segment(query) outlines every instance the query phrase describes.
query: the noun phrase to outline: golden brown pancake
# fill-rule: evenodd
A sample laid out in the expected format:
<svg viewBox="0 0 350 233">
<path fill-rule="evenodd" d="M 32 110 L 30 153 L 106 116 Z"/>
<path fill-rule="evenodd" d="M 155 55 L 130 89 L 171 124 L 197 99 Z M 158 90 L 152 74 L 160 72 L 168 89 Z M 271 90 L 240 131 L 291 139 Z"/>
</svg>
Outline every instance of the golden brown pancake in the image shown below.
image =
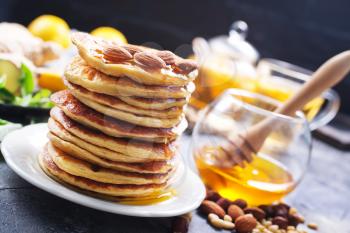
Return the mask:
<svg viewBox="0 0 350 233">
<path fill-rule="evenodd" d="M 151 160 L 157 160 L 162 161 L 171 159 L 174 155 L 176 151 L 176 147 L 175 142 L 169 143 L 168 144 L 147 142 L 121 138 L 112 137 L 105 134 L 99 131 L 91 129 L 72 120 L 65 115 L 61 109 L 57 108 L 53 108 L 50 113 L 51 119 L 49 121 L 49 126 L 53 119 L 55 123 L 62 127 L 67 131 L 73 136 L 78 137 L 83 140 L 91 144 L 96 146 L 105 148 L 122 154 L 132 156 L 136 160 L 140 159 L 140 162 Z"/>
<path fill-rule="evenodd" d="M 161 118 L 152 117 L 130 113 L 112 108 L 108 106 L 100 104 L 95 101 L 90 100 L 85 98 L 77 98 L 78 100 L 87 106 L 103 114 L 119 120 L 120 120 L 136 125 L 155 128 L 170 128 L 176 126 L 181 120 L 185 116 L 181 115 L 175 118 L 165 118 L 161 119 Z"/>
<path fill-rule="evenodd" d="M 93 67 L 106 74 L 119 77 L 124 76 L 129 77 L 135 81 L 143 84 L 154 85 L 161 85 L 166 86 L 170 85 L 177 86 L 185 86 L 190 82 L 194 80 L 198 73 L 197 69 L 193 71 L 186 75 L 177 73 L 174 72 L 172 67 L 166 67 L 169 69 L 162 69 L 156 72 L 149 72 L 135 65 L 131 62 L 120 64 L 115 64 L 106 62 L 103 58 L 101 53 L 103 48 L 106 44 L 110 44 L 110 42 L 92 36 L 86 33 L 75 33 L 71 36 L 73 44 L 78 48 L 80 56 L 87 62 L 89 66 Z M 142 50 L 151 50 L 144 47 L 135 46 Z"/>
<path fill-rule="evenodd" d="M 127 113 L 132 113 L 140 115 L 149 116 L 163 119 L 164 118 L 175 118 L 180 116 L 183 112 L 183 107 L 171 107 L 167 109 L 163 110 L 149 109 L 140 107 L 136 107 L 127 103 L 123 101 L 119 98 L 109 95 L 92 92 L 78 85 L 71 83 L 65 79 L 64 82 L 66 86 L 71 92 L 78 100 L 85 99 L 99 103 L 99 104 L 107 106 L 111 108 L 126 112 Z M 140 101 L 139 104 L 143 106 L 145 101 Z"/>
<path fill-rule="evenodd" d="M 108 195 L 113 196 L 139 197 L 151 195 L 155 193 L 160 193 L 167 185 L 166 183 L 160 184 L 145 184 L 141 185 L 123 184 L 110 184 L 106 183 L 98 182 L 85 178 L 77 176 L 72 175 L 64 171 L 57 166 L 52 159 L 49 154 L 46 145 L 44 149 L 39 155 L 39 163 L 42 168 L 47 175 L 61 181 L 82 189 L 94 192 Z"/>
<path fill-rule="evenodd" d="M 55 134 L 49 133 L 48 136 L 52 145 L 68 154 L 77 158 L 97 165 L 106 168 L 117 170 L 134 172 L 145 173 L 164 173 L 169 171 L 172 167 L 172 162 L 162 162 L 158 161 L 150 162 L 130 163 L 113 161 L 99 157 L 92 153 L 70 142 L 64 140 L 60 138 Z"/>
<path fill-rule="evenodd" d="M 142 158 L 134 156 L 129 155 L 125 155 L 121 153 L 113 151 L 103 147 L 100 147 L 83 140 L 80 138 L 70 133 L 62 126 L 57 122 L 51 118 L 50 117 L 48 124 L 49 129 L 51 133 L 60 138 L 66 141 L 79 146 L 79 147 L 92 153 L 99 157 L 113 161 L 118 162 L 134 163 L 141 162 L 149 162 L 154 160 L 147 158 Z"/>
<path fill-rule="evenodd" d="M 77 55 L 67 66 L 65 70 L 65 78 L 70 82 L 83 87 L 91 91 L 114 96 L 134 96 L 150 98 L 187 98 L 194 90 L 194 84 L 191 82 L 185 86 L 159 86 L 151 85 L 153 86 L 138 83 L 124 76 L 116 77 L 109 76 L 101 72 L 86 64 L 86 62 Z"/>
<path fill-rule="evenodd" d="M 83 177 L 96 181 L 104 183 L 117 184 L 160 184 L 164 183 L 168 180 L 170 173 L 152 174 L 140 173 L 121 171 L 109 169 L 104 168 L 73 157 L 69 155 L 58 149 L 53 150 L 48 150 L 49 155 L 57 166 L 64 171 L 72 175 Z"/>
<path fill-rule="evenodd" d="M 134 96 L 126 97 L 128 96 L 119 96 L 118 98 L 122 100 L 124 102 L 130 105 L 132 105 L 136 107 L 147 109 L 162 110 L 166 110 L 173 107 L 178 107 L 182 108 L 187 104 L 188 100 L 188 98 L 176 99 L 172 98 L 164 99 L 136 97 Z"/>
<path fill-rule="evenodd" d="M 67 90 L 63 91 L 57 92 L 51 96 L 51 100 L 70 118 L 78 122 L 101 131 L 111 136 L 118 137 L 124 137 L 135 138 L 140 140 L 151 141 L 162 143 L 167 143 L 174 140 L 184 131 L 187 126 L 187 122 L 184 118 L 178 125 L 173 128 L 153 128 L 141 126 L 136 126 L 132 124 L 109 117 L 102 114 L 88 107 L 80 102 Z"/>
</svg>

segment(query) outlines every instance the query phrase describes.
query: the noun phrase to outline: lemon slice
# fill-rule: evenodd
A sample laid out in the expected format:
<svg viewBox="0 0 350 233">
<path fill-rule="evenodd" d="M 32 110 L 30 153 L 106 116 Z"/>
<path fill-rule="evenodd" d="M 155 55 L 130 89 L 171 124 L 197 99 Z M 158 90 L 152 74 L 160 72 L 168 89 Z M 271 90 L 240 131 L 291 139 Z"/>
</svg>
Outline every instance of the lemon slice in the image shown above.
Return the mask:
<svg viewBox="0 0 350 233">
<path fill-rule="evenodd" d="M 35 19 L 29 24 L 28 29 L 33 35 L 39 37 L 45 41 L 51 41 L 55 42 L 59 44 L 63 47 L 65 48 L 69 47 L 70 43 L 70 39 L 69 32 L 70 34 L 70 29 L 66 21 L 59 17 L 52 15 L 41 15 Z"/>
<path fill-rule="evenodd" d="M 99 27 L 91 31 L 91 35 L 103 38 L 103 39 L 116 41 L 117 42 L 123 44 L 127 43 L 127 40 L 123 33 L 116 29 L 111 27 Z"/>
</svg>

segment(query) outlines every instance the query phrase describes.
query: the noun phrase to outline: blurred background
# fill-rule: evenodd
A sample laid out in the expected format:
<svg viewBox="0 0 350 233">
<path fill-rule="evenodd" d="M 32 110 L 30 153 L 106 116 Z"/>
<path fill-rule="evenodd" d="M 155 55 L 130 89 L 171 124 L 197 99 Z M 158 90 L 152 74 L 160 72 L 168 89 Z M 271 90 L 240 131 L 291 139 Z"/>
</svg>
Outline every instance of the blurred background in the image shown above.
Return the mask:
<svg viewBox="0 0 350 233">
<path fill-rule="evenodd" d="M 157 1 L 151 0 L 135 1 L 79 0 L 71 1 L 65 0 L 39 1 L 1 0 L 0 21 L 16 22 L 27 25 L 36 17 L 43 14 L 54 14 L 66 20 L 71 28 L 88 31 L 102 25 L 115 27 L 124 33 L 130 43 L 141 44 L 148 42 L 156 42 L 164 48 L 174 51 L 183 56 L 191 53 L 191 40 L 198 35 L 207 38 L 226 33 L 234 20 L 245 20 L 249 26 L 249 32 L 247 40 L 255 46 L 263 57 L 277 58 L 313 70 L 329 57 L 343 50 L 349 49 L 350 35 L 350 22 L 348 18 L 349 1 L 343 0 L 331 1 L 327 0 L 319 1 L 312 0 L 282 1 L 273 0 L 265 1 L 230 0 Z M 348 78 L 335 88 L 341 96 L 342 101 L 341 112 L 350 114 L 350 108 L 349 95 L 347 91 L 350 87 L 350 81 Z"/>
</svg>

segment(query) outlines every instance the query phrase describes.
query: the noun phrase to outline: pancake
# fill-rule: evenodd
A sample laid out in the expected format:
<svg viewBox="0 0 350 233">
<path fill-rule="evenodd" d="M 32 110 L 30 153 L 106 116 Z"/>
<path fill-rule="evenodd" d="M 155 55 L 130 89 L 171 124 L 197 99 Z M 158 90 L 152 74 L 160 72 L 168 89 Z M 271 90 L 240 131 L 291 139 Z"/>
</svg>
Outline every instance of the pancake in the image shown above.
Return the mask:
<svg viewBox="0 0 350 233">
<path fill-rule="evenodd" d="M 118 98 L 122 100 L 124 102 L 128 104 L 139 108 L 159 110 L 168 110 L 169 108 L 178 107 L 184 107 L 187 103 L 189 98 L 176 99 L 172 98 L 165 99 L 147 98 L 131 96 L 130 97 L 124 96 L 119 96 Z"/>
<path fill-rule="evenodd" d="M 81 97 L 83 98 L 77 98 L 78 100 L 87 106 L 105 115 L 133 124 L 147 127 L 158 128 L 170 128 L 176 125 L 182 120 L 183 116 L 184 115 L 181 115 L 175 118 L 171 118 L 163 119 L 152 117 L 130 113 L 112 108 L 109 107 L 105 105 L 100 104 L 95 101 L 92 101 L 88 99 Z"/>
<path fill-rule="evenodd" d="M 150 98 L 186 98 L 195 90 L 193 82 L 191 82 L 185 86 L 159 86 L 151 85 L 153 86 L 138 83 L 124 76 L 116 77 L 109 76 L 97 70 L 90 66 L 82 59 L 77 55 L 67 66 L 64 74 L 66 79 L 70 82 L 81 86 L 91 91 L 114 96 L 134 96 Z"/>
<path fill-rule="evenodd" d="M 162 119 L 175 118 L 180 116 L 183 112 L 183 107 L 171 107 L 167 109 L 163 110 L 149 109 L 145 108 L 137 107 L 130 105 L 118 98 L 113 96 L 92 92 L 78 85 L 71 83 L 65 79 L 64 81 L 65 85 L 78 100 L 82 100 L 83 99 L 93 101 L 102 105 L 118 110 L 128 113 L 132 113 L 140 115 L 149 116 L 158 118 Z M 141 104 L 144 102 L 140 102 L 140 106 Z"/>
<path fill-rule="evenodd" d="M 64 140 L 52 133 L 48 133 L 48 138 L 50 139 L 50 143 L 57 148 L 76 158 L 89 162 L 102 167 L 121 171 L 125 171 L 143 173 L 164 173 L 169 171 L 172 167 L 171 163 L 165 162 L 153 161 L 155 162 L 130 163 L 113 161 L 106 159 L 100 157 L 72 143 Z"/>
<path fill-rule="evenodd" d="M 142 162 L 149 160 L 157 160 L 162 161 L 171 159 L 174 155 L 176 151 L 176 147 L 175 142 L 170 143 L 166 144 L 160 143 L 145 142 L 134 140 L 113 137 L 106 135 L 101 132 L 91 129 L 72 120 L 65 115 L 61 109 L 57 108 L 53 108 L 50 113 L 51 118 L 49 121 L 49 128 L 53 121 L 61 131 L 65 130 L 73 136 L 77 137 L 91 144 L 91 146 L 95 145 L 99 147 L 105 148 L 122 154 L 132 156 L 135 160 L 139 160 Z"/>
<path fill-rule="evenodd" d="M 77 145 L 83 149 L 88 151 L 94 154 L 99 157 L 113 161 L 118 162 L 136 163 L 153 161 L 152 159 L 135 157 L 133 156 L 127 155 L 107 149 L 103 147 L 100 147 L 85 141 L 76 136 L 72 134 L 71 134 L 66 130 L 57 122 L 50 118 L 48 122 L 48 126 L 51 133 L 64 140 L 73 144 Z"/>
<path fill-rule="evenodd" d="M 160 174 L 146 174 L 131 172 L 120 171 L 109 169 L 103 168 L 87 162 L 75 158 L 71 156 L 56 148 L 57 149 L 52 150 L 48 150 L 49 155 L 57 166 L 64 171 L 72 175 L 88 178 L 88 179 L 104 183 L 115 184 L 162 184 L 166 182 L 169 178 L 171 172 Z"/>
<path fill-rule="evenodd" d="M 54 162 L 50 156 L 48 152 L 47 145 L 44 149 L 39 155 L 39 164 L 46 174 L 56 180 L 72 185 L 81 189 L 112 196 L 140 197 L 151 195 L 155 193 L 160 193 L 167 187 L 167 183 L 159 184 L 146 184 L 142 185 L 122 184 L 110 184 L 106 183 L 98 182 L 85 178 L 77 176 L 72 175 L 64 171 L 57 166 Z"/>
<path fill-rule="evenodd" d="M 73 43 L 77 48 L 81 57 L 91 66 L 106 74 L 114 76 L 125 76 L 129 77 L 135 81 L 143 84 L 154 85 L 160 85 L 165 86 L 169 85 L 178 86 L 184 86 L 195 79 L 198 74 L 198 70 L 197 69 L 187 74 L 175 73 L 173 67 L 167 65 L 167 69 L 162 69 L 158 72 L 149 72 L 139 67 L 134 65 L 132 61 L 118 64 L 110 63 L 103 58 L 102 51 L 106 44 L 112 44 L 109 42 L 92 36 L 86 33 L 73 33 L 71 36 Z M 141 46 L 133 46 L 140 50 L 147 50 L 151 51 L 152 50 Z M 182 61 L 186 61 L 187 60 L 177 57 Z M 114 46 L 119 46 L 115 44 Z"/>
<path fill-rule="evenodd" d="M 148 141 L 152 141 L 162 143 L 167 143 L 176 139 L 187 127 L 187 122 L 184 117 L 179 124 L 172 128 L 153 128 L 141 126 L 136 126 L 132 124 L 109 117 L 102 114 L 88 107 L 80 102 L 67 90 L 63 91 L 57 92 L 51 96 L 51 100 L 70 118 L 78 122 L 103 132 L 111 136 L 118 137 L 125 137 Z"/>
</svg>

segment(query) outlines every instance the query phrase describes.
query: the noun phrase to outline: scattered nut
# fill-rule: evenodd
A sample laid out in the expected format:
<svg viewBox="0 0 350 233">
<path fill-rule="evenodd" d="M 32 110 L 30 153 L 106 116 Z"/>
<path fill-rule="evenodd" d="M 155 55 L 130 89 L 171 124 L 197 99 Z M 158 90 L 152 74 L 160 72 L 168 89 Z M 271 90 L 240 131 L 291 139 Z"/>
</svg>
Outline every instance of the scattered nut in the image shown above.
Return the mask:
<svg viewBox="0 0 350 233">
<path fill-rule="evenodd" d="M 224 221 L 227 221 L 232 222 L 233 221 L 231 217 L 229 215 L 225 215 L 224 217 Z"/>
<path fill-rule="evenodd" d="M 248 214 L 249 215 L 244 215 L 237 218 L 235 222 L 236 230 L 240 233 L 244 233 L 251 232 L 257 225 L 257 221 L 252 215 Z"/>
<path fill-rule="evenodd" d="M 151 72 L 159 70 L 163 68 L 166 68 L 166 65 L 164 61 L 152 52 L 139 52 L 134 54 L 134 60 L 136 64 L 137 65 L 146 70 Z"/>
<path fill-rule="evenodd" d="M 244 210 L 245 214 L 251 214 L 259 221 L 263 220 L 266 216 L 265 212 L 261 209 L 257 207 L 251 207 L 249 208 L 245 208 Z"/>
<path fill-rule="evenodd" d="M 266 215 L 266 217 L 273 217 L 274 215 L 274 211 L 272 206 L 270 205 L 259 205 L 258 207 L 264 211 Z"/>
<path fill-rule="evenodd" d="M 211 225 L 215 227 L 220 229 L 224 229 L 231 230 L 235 228 L 235 224 L 231 222 L 220 219 L 218 215 L 212 213 L 208 215 L 208 219 Z"/>
<path fill-rule="evenodd" d="M 228 214 L 233 220 L 234 221 L 239 217 L 244 215 L 244 212 L 239 206 L 231 204 L 228 209 Z"/>
<path fill-rule="evenodd" d="M 314 223 L 311 223 L 307 224 L 308 228 L 312 229 L 313 230 L 318 230 L 318 225 Z"/>
<path fill-rule="evenodd" d="M 188 227 L 190 222 L 192 218 L 191 212 L 183 215 L 175 217 L 172 223 L 172 232 L 175 233 L 187 233 L 188 231 Z"/>
<path fill-rule="evenodd" d="M 223 218 L 225 216 L 225 212 L 219 205 L 212 201 L 206 200 L 204 201 L 203 201 L 200 207 L 201 212 L 207 215 L 211 213 L 213 213 L 217 215 L 221 218 Z"/>
<path fill-rule="evenodd" d="M 289 225 L 296 227 L 298 224 L 303 223 L 304 223 L 304 221 L 303 217 L 297 214 L 289 214 L 288 219 Z"/>
<path fill-rule="evenodd" d="M 281 229 L 287 229 L 288 225 L 288 220 L 282 217 L 278 216 L 272 219 L 272 224 L 276 225 Z"/>
<path fill-rule="evenodd" d="M 129 60 L 132 59 L 132 56 L 128 51 L 121 47 L 117 46 L 106 46 L 103 50 L 102 52 L 105 60 L 106 60 L 111 63 L 121 63 Z"/>
<path fill-rule="evenodd" d="M 227 210 L 229 206 L 231 203 L 228 199 L 224 198 L 221 198 L 215 202 L 225 210 Z"/>
<path fill-rule="evenodd" d="M 283 203 L 280 203 L 276 205 L 273 205 L 274 215 L 276 216 L 280 216 L 286 218 L 288 218 L 289 208 L 289 206 Z"/>
<path fill-rule="evenodd" d="M 218 193 L 210 190 L 208 190 L 206 194 L 206 198 L 204 199 L 208 200 L 213 201 L 215 202 L 218 201 L 221 197 Z"/>
<path fill-rule="evenodd" d="M 230 203 L 238 206 L 242 209 L 244 209 L 248 206 L 246 201 L 242 199 L 238 199 Z"/>
</svg>

